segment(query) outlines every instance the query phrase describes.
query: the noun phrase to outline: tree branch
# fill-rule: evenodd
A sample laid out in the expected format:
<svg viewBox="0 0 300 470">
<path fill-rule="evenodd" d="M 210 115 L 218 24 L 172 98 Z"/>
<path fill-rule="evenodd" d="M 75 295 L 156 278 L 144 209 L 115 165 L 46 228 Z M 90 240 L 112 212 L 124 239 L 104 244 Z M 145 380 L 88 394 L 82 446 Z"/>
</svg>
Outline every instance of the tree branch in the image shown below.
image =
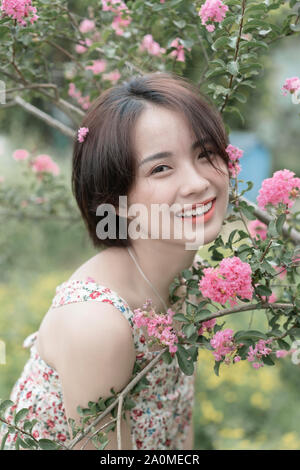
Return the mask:
<svg viewBox="0 0 300 470">
<path fill-rule="evenodd" d="M 57 120 L 43 111 L 42 111 L 36 107 L 27 102 L 17 95 L 14 99 L 17 104 L 18 104 L 24 109 L 37 117 L 41 119 L 51 126 L 63 133 L 65 135 L 69 137 L 74 138 L 76 134 L 76 132 L 72 129 Z"/>
</svg>

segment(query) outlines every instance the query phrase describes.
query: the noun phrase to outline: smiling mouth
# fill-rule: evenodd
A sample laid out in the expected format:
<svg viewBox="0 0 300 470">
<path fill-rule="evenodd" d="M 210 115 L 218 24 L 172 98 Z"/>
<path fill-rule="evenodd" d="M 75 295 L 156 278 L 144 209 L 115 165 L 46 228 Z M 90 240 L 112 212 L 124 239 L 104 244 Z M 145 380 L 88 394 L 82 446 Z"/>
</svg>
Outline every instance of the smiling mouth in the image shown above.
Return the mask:
<svg viewBox="0 0 300 470">
<path fill-rule="evenodd" d="M 175 214 L 176 217 L 183 218 L 190 218 L 204 215 L 210 211 L 214 205 L 216 200 L 216 198 L 214 198 L 206 204 L 198 207 L 198 208 L 191 210 L 187 210 L 183 213 L 177 214 Z"/>
</svg>

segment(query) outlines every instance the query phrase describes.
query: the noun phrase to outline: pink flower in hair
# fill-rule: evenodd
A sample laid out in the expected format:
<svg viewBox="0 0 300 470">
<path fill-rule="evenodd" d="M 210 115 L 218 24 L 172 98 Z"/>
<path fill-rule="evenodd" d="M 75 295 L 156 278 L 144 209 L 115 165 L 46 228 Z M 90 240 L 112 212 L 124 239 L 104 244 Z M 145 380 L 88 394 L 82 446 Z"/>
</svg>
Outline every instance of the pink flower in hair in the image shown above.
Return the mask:
<svg viewBox="0 0 300 470">
<path fill-rule="evenodd" d="M 78 134 L 78 141 L 82 143 L 83 141 L 84 143 L 85 138 L 89 131 L 89 128 L 85 127 L 81 127 L 80 129 L 79 127 Z"/>
</svg>

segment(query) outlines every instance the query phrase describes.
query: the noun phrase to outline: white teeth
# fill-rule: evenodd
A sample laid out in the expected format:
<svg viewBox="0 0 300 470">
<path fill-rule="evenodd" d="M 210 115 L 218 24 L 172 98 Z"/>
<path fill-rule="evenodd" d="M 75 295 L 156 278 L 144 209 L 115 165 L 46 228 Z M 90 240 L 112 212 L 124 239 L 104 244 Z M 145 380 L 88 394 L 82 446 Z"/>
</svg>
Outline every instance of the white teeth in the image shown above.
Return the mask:
<svg viewBox="0 0 300 470">
<path fill-rule="evenodd" d="M 210 210 L 212 206 L 212 201 L 209 202 L 209 203 L 203 206 L 199 207 L 195 210 L 188 210 L 184 212 L 184 215 L 180 214 L 176 214 L 177 217 L 189 217 L 198 215 L 198 216 L 203 214 Z"/>
</svg>

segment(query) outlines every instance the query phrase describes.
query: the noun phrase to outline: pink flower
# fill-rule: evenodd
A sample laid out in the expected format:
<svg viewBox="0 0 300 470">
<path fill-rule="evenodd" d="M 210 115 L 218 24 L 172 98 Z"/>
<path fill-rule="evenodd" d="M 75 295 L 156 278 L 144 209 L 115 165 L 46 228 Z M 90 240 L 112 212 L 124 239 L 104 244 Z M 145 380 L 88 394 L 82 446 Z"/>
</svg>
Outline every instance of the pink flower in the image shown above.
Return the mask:
<svg viewBox="0 0 300 470">
<path fill-rule="evenodd" d="M 85 138 L 89 131 L 90 130 L 86 127 L 80 127 L 78 131 L 78 142 L 84 142 Z"/>
<path fill-rule="evenodd" d="M 185 62 L 184 47 L 183 45 L 179 43 L 180 38 L 176 38 L 171 42 L 170 47 L 175 47 L 177 50 L 172 51 L 169 56 L 176 57 L 177 62 L 178 61 Z M 187 50 L 191 51 L 191 48 L 187 48 Z"/>
<path fill-rule="evenodd" d="M 113 22 L 111 26 L 115 31 L 117 35 L 123 35 L 124 31 L 123 31 L 122 27 L 125 27 L 129 25 L 131 21 L 131 17 L 123 18 L 122 15 L 122 11 L 124 11 L 127 15 L 128 16 L 129 15 L 129 11 L 125 3 L 121 0 L 102 0 L 102 10 L 105 11 L 111 11 L 118 14 L 114 17 L 114 18 Z"/>
<path fill-rule="evenodd" d="M 286 96 L 288 91 L 289 92 L 292 94 L 296 92 L 296 91 L 300 89 L 300 78 L 295 76 L 296 77 L 287 78 L 282 88 L 283 92 L 283 95 Z"/>
<path fill-rule="evenodd" d="M 37 9 L 32 6 L 31 0 L 2 0 L 2 3 L 0 9 L 2 11 L 13 19 L 16 19 L 18 23 L 23 26 L 27 26 L 27 22 L 23 19 L 29 20 L 32 25 L 40 16 L 36 15 Z"/>
<path fill-rule="evenodd" d="M 283 266 L 274 266 L 274 269 L 280 274 L 277 274 L 280 280 L 284 279 L 286 277 L 287 271 L 285 267 Z"/>
<path fill-rule="evenodd" d="M 216 318 L 213 318 L 213 319 L 203 322 L 201 326 L 198 331 L 198 335 L 202 335 L 205 331 L 210 331 L 215 326 L 216 322 Z"/>
<path fill-rule="evenodd" d="M 201 18 L 201 23 L 206 26 L 206 29 L 210 32 L 214 31 L 215 27 L 214 25 L 207 25 L 208 21 L 219 23 L 221 23 L 224 19 L 228 10 L 228 6 L 224 4 L 221 0 L 206 0 L 202 6 L 198 14 Z"/>
<path fill-rule="evenodd" d="M 222 356 L 226 357 L 225 356 L 236 350 L 236 346 L 233 340 L 233 329 L 227 329 L 223 330 L 217 331 L 213 337 L 210 341 L 211 346 L 216 350 L 212 352 L 216 361 L 222 360 Z"/>
<path fill-rule="evenodd" d="M 103 74 L 103 79 L 111 81 L 112 83 L 116 83 L 119 79 L 121 76 L 118 70 L 115 70 L 111 72 L 106 74 Z"/>
<path fill-rule="evenodd" d="M 253 362 L 255 360 L 260 360 L 262 356 L 266 356 L 270 354 L 273 350 L 265 345 L 272 343 L 273 339 L 271 338 L 267 340 L 260 339 L 256 344 L 254 348 L 251 346 L 249 347 L 248 354 L 247 358 L 249 362 Z M 255 368 L 263 367 L 264 366 L 263 362 L 255 362 L 251 365 Z"/>
<path fill-rule="evenodd" d="M 27 150 L 23 149 L 17 149 L 13 154 L 13 158 L 18 161 L 19 160 L 24 160 L 28 158 L 29 154 L 29 152 Z"/>
<path fill-rule="evenodd" d="M 92 65 L 86 66 L 85 69 L 88 70 L 92 70 L 93 74 L 95 75 L 100 73 L 106 70 L 106 61 L 104 60 L 94 60 Z"/>
<path fill-rule="evenodd" d="M 80 91 L 76 89 L 75 84 L 71 82 L 69 85 L 69 89 L 68 92 L 69 96 L 70 96 L 76 99 L 78 103 L 82 106 L 83 109 L 88 109 L 91 103 L 90 102 L 89 95 L 83 97 Z"/>
<path fill-rule="evenodd" d="M 152 55 L 160 55 L 160 54 L 165 52 L 166 51 L 163 47 L 162 49 L 159 44 L 153 40 L 153 38 L 151 34 L 146 34 L 148 35 L 145 35 L 142 42 L 140 46 L 140 50 L 142 51 L 147 50 L 148 53 Z"/>
<path fill-rule="evenodd" d="M 243 150 L 242 150 L 237 147 L 230 144 L 226 147 L 226 151 L 229 157 L 228 168 L 230 173 L 232 177 L 236 177 L 239 173 L 241 171 L 241 167 L 239 163 L 239 159 L 243 156 Z"/>
<path fill-rule="evenodd" d="M 247 262 L 243 262 L 237 257 L 233 257 L 231 258 L 224 258 L 218 268 L 206 268 L 203 270 L 204 276 L 198 283 L 199 289 L 203 295 L 218 303 L 225 304 L 227 300 L 229 300 L 231 307 L 237 304 L 236 300 L 237 296 L 247 299 L 252 299 L 253 293 L 253 287 L 251 283 L 252 277 L 251 279 L 252 272 L 251 267 Z"/>
<path fill-rule="evenodd" d="M 289 351 L 285 350 L 277 350 L 276 353 L 276 357 L 279 358 L 284 357 L 289 354 Z"/>
<path fill-rule="evenodd" d="M 152 302 L 149 298 L 146 303 L 143 305 L 143 309 L 135 309 L 134 312 L 133 321 L 140 329 L 142 325 L 147 327 L 149 337 L 157 338 L 158 343 L 169 346 L 169 352 L 174 354 L 177 350 L 177 346 L 174 344 L 178 342 L 178 338 L 175 333 L 172 327 L 173 317 L 175 312 L 168 308 L 167 315 L 162 315 L 156 314 L 154 309 L 152 307 Z"/>
<path fill-rule="evenodd" d="M 83 32 L 83 34 L 93 30 L 94 28 L 95 30 L 95 22 L 93 20 L 85 19 L 83 20 L 82 20 L 79 26 L 79 29 L 82 34 Z"/>
<path fill-rule="evenodd" d="M 102 0 L 102 10 L 105 11 L 111 11 L 117 13 L 122 10 L 127 10 L 127 7 L 125 3 L 121 0 Z M 114 5 L 118 5 L 116 7 L 112 6 Z"/>
<path fill-rule="evenodd" d="M 239 362 L 241 359 L 241 357 L 237 355 L 237 356 L 234 357 L 234 362 Z"/>
<path fill-rule="evenodd" d="M 46 172 L 51 173 L 54 175 L 58 175 L 60 172 L 58 165 L 54 162 L 50 156 L 45 154 L 41 154 L 36 157 L 32 163 L 32 167 L 33 171 L 39 173 Z"/>
<path fill-rule="evenodd" d="M 117 35 L 123 35 L 124 31 L 125 30 L 121 28 L 123 27 L 123 28 L 129 25 L 131 21 L 131 18 L 123 18 L 121 14 L 116 15 L 114 18 L 111 26 L 115 31 Z"/>
<path fill-rule="evenodd" d="M 261 209 L 265 209 L 265 206 L 268 204 L 276 206 L 280 203 L 286 204 L 289 209 L 295 203 L 295 198 L 299 196 L 300 182 L 300 178 L 294 177 L 295 173 L 286 169 L 275 172 L 271 178 L 268 178 L 263 181 L 262 186 L 259 192 L 257 199 L 258 204 Z"/>
<path fill-rule="evenodd" d="M 257 219 L 255 220 L 253 220 L 248 223 L 248 228 L 250 233 L 252 237 L 258 239 L 257 235 L 260 235 L 261 239 L 264 240 L 266 239 L 267 235 L 267 227 L 264 223 Z"/>
<path fill-rule="evenodd" d="M 87 51 L 87 48 L 81 44 L 77 44 L 75 47 L 75 51 L 79 54 L 82 54 Z M 85 43 L 87 47 L 91 46 L 93 42 L 92 41 L 90 38 L 86 38 L 85 41 Z"/>
</svg>

